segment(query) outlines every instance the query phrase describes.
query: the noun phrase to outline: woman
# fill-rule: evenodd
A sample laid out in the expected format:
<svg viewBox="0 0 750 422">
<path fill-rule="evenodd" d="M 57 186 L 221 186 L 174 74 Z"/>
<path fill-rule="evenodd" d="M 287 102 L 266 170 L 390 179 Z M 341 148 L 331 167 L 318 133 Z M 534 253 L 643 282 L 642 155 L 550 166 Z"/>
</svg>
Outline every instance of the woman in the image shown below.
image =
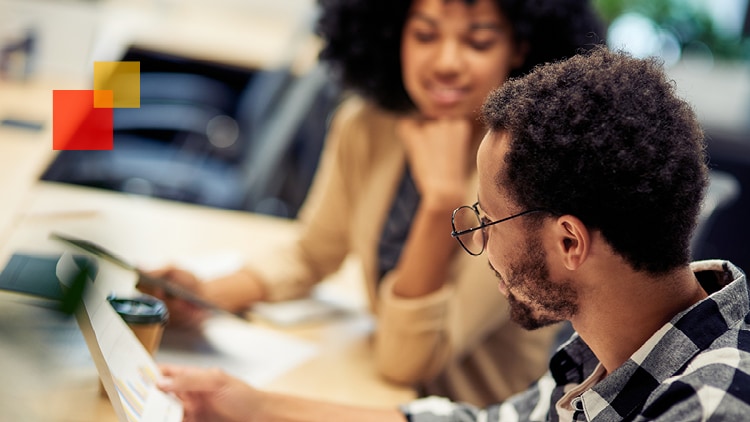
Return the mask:
<svg viewBox="0 0 750 422">
<path fill-rule="evenodd" d="M 173 268 L 156 273 L 194 287 L 204 298 L 230 310 L 240 310 L 259 300 L 275 301 L 304 296 L 318 281 L 338 268 L 351 252 L 361 259 L 372 309 L 377 317 L 374 355 L 379 371 L 391 381 L 417 386 L 425 394 L 436 394 L 479 405 L 496 402 L 524 388 L 544 372 L 554 331 L 546 330 L 527 332 L 508 320 L 505 299 L 497 293 L 494 275 L 485 262 L 457 252 L 457 244 L 450 236 L 450 213 L 460 205 L 476 201 L 475 153 L 485 130 L 476 117 L 485 96 L 510 77 L 522 74 L 538 64 L 571 56 L 581 49 L 598 43 L 603 30 L 586 0 L 456 0 L 372 1 L 322 0 L 322 14 L 317 30 L 326 43 L 320 57 L 331 64 L 345 86 L 356 92 L 336 112 L 313 186 L 300 214 L 300 236 L 284 248 L 252 262 L 235 275 L 199 284 L 191 274 Z M 187 304 L 169 303 L 173 317 L 183 315 Z"/>
</svg>

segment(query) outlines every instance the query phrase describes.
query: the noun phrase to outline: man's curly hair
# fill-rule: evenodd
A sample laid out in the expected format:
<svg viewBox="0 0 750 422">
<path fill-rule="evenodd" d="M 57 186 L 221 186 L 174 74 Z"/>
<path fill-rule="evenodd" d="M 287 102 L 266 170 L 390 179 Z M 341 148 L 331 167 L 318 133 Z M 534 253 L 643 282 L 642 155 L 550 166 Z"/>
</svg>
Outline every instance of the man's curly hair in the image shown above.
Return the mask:
<svg viewBox="0 0 750 422">
<path fill-rule="evenodd" d="M 351 89 L 386 109 L 393 111 L 411 110 L 414 106 L 405 90 L 402 79 L 400 53 L 402 33 L 412 1 L 407 0 L 319 0 L 321 15 L 317 21 L 316 32 L 326 42 L 320 54 L 320 59 L 328 62 L 344 87 Z M 524 64 L 512 72 L 511 76 L 518 76 L 526 73 L 536 65 L 572 56 L 581 50 L 604 42 L 604 27 L 597 14 L 587 0 L 495 0 L 500 10 L 512 25 L 514 38 L 517 43 L 525 43 L 528 47 L 528 53 Z M 476 0 L 462 0 L 472 4 Z"/>
<path fill-rule="evenodd" d="M 523 209 L 540 208 L 549 210 L 555 215 L 573 214 L 591 229 L 599 230 L 616 252 L 623 256 L 636 270 L 659 274 L 686 264 L 689 260 L 689 245 L 707 183 L 707 171 L 704 136 L 694 113 L 687 103 L 676 96 L 673 83 L 667 79 L 657 59 L 636 59 L 622 52 L 611 52 L 602 47 L 567 60 L 539 67 L 525 77 L 510 80 L 490 95 L 482 109 L 482 118 L 492 132 L 505 131 L 510 134 L 510 147 L 505 159 L 505 171 L 496 178 L 498 187 Z"/>
</svg>

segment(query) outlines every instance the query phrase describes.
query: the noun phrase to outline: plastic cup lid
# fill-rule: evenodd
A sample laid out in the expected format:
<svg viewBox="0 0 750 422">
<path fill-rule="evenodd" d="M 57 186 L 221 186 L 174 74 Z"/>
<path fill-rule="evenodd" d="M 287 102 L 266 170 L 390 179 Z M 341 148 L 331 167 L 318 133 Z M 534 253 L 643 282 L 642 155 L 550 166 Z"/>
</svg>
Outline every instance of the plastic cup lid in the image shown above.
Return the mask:
<svg viewBox="0 0 750 422">
<path fill-rule="evenodd" d="M 148 295 L 141 295 L 133 297 L 119 297 L 111 296 L 107 298 L 109 302 L 126 323 L 166 323 L 169 315 L 167 308 L 163 301 Z"/>
</svg>

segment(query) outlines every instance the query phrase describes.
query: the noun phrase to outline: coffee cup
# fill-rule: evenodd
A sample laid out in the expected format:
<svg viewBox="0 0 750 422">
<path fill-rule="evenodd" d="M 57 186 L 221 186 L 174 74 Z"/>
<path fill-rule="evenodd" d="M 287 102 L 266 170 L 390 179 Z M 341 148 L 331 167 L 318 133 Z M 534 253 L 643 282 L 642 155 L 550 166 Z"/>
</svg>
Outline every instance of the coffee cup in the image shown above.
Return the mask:
<svg viewBox="0 0 750 422">
<path fill-rule="evenodd" d="M 153 356 L 157 352 L 165 326 L 168 321 L 169 315 L 166 305 L 160 300 L 152 296 L 142 294 L 132 297 L 124 297 L 110 296 L 107 300 L 133 332 L 143 345 L 146 350 Z"/>
<path fill-rule="evenodd" d="M 168 321 L 169 315 L 167 308 L 164 302 L 152 296 L 143 294 L 130 297 L 109 296 L 107 299 L 110 304 L 132 331 L 151 356 L 154 356 L 158 350 L 161 340 L 165 325 Z M 105 395 L 104 388 L 100 385 L 100 392 Z"/>
</svg>

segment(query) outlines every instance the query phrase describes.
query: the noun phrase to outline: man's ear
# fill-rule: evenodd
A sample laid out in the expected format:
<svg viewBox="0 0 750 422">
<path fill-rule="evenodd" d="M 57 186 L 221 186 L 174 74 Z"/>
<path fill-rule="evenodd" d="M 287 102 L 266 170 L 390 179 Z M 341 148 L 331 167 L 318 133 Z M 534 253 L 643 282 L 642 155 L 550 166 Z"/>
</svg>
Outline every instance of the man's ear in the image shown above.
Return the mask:
<svg viewBox="0 0 750 422">
<path fill-rule="evenodd" d="M 581 266 L 588 256 L 591 245 L 591 240 L 590 233 L 588 229 L 581 220 L 571 215 L 563 215 L 556 220 L 556 246 L 563 259 L 563 263 L 568 270 L 574 270 Z"/>
</svg>

